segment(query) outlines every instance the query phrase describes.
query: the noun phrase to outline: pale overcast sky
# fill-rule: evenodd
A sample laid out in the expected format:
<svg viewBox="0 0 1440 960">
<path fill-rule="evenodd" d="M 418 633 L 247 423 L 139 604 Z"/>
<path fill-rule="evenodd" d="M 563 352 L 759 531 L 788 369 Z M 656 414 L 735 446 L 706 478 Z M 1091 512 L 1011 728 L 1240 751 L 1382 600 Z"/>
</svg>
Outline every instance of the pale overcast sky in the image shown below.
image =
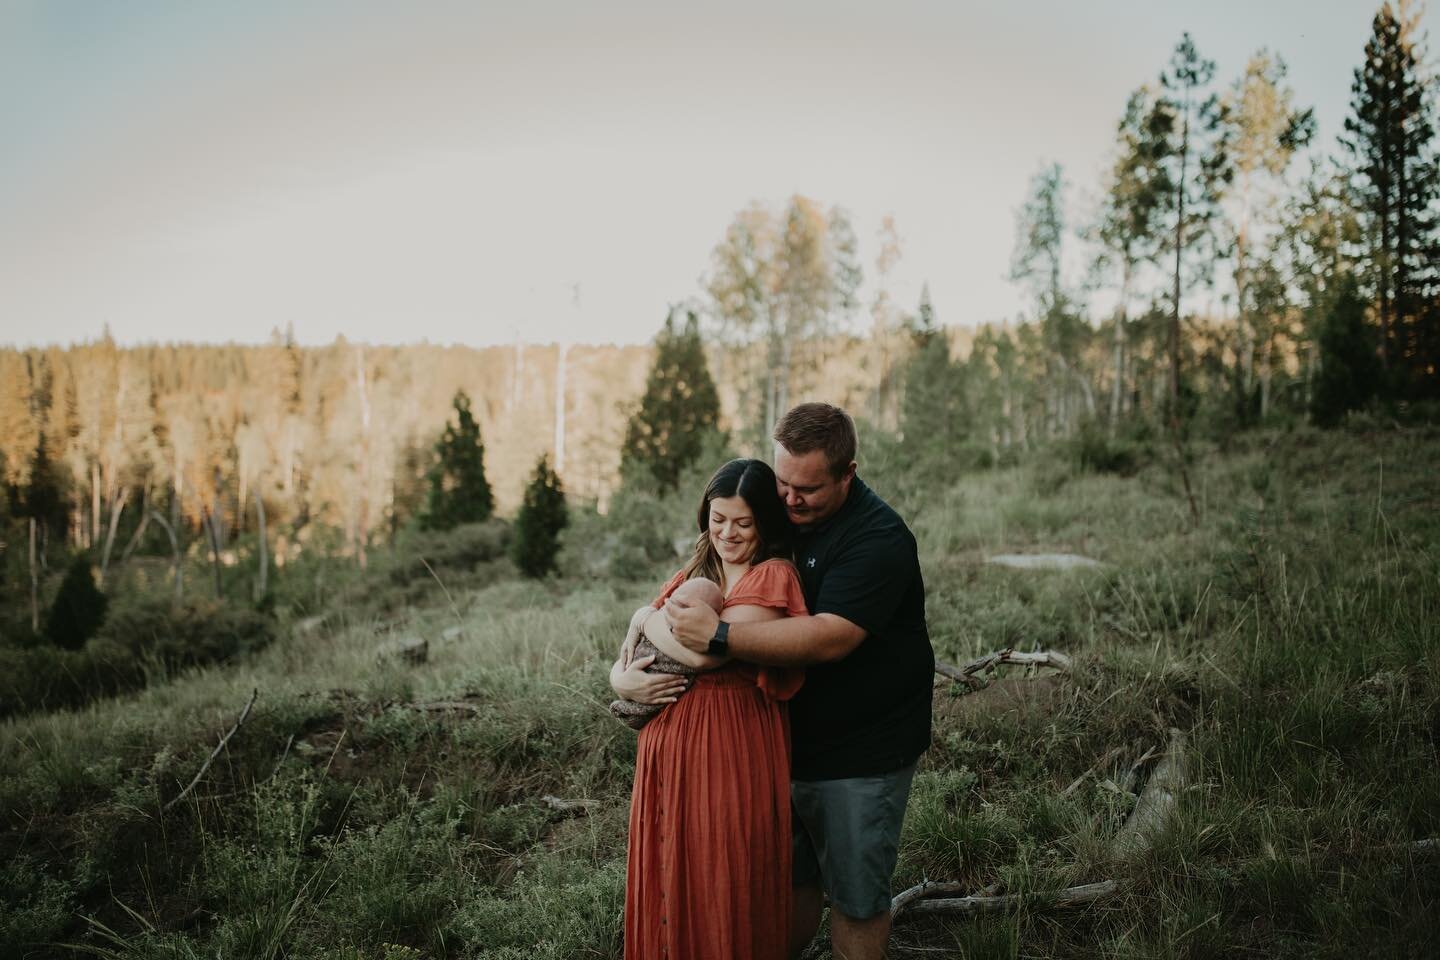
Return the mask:
<svg viewBox="0 0 1440 960">
<path fill-rule="evenodd" d="M 928 279 L 941 322 L 968 325 L 1014 316 L 1022 297 L 1007 280 L 1015 214 L 1031 176 L 1046 160 L 1065 165 L 1074 220 L 1096 189 L 1127 93 L 1156 77 L 1184 29 L 1228 84 L 1260 46 L 1284 56 L 1299 104 L 1316 107 L 1320 148 L 1332 154 L 1374 11 L 1373 0 L 1050 0 L 1022 4 L 954 2 L 664 3 L 389 3 L 0 1 L 0 343 L 26 345 L 94 339 L 107 323 L 117 341 L 261 341 L 289 322 L 304 344 L 334 340 L 484 344 L 513 341 L 646 342 L 672 302 L 699 294 L 712 249 L 736 211 L 756 200 L 778 208 L 796 191 L 850 211 L 860 238 L 870 300 L 880 218 L 893 213 L 905 245 L 894 294 L 908 309 Z"/>
</svg>

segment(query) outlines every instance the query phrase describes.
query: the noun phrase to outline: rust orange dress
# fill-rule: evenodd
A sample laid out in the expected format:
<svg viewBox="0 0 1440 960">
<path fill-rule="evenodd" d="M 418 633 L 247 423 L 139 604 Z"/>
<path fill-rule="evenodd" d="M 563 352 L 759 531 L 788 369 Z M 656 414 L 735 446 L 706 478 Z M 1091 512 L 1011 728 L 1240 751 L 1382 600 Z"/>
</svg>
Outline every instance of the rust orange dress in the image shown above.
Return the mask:
<svg viewBox="0 0 1440 960">
<path fill-rule="evenodd" d="M 803 684 L 803 672 L 735 663 L 696 675 L 690 688 L 644 727 L 639 736 L 629 829 L 624 932 L 625 960 L 782 960 L 786 957 L 791 908 L 790 758 L 788 720 L 784 704 Z M 788 616 L 806 615 L 801 585 L 791 563 L 771 559 L 751 567 L 726 598 L 724 606 L 755 605 L 778 609 Z M 665 585 L 656 607 L 683 581 L 679 573 Z"/>
</svg>

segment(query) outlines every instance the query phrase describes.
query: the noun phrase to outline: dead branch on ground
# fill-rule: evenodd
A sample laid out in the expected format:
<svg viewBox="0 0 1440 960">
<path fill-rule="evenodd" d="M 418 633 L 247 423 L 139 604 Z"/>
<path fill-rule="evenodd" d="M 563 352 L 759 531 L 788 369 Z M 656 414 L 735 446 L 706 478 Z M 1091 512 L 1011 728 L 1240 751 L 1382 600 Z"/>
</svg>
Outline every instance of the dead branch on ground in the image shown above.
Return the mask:
<svg viewBox="0 0 1440 960">
<path fill-rule="evenodd" d="M 1109 750 L 1093 765 L 1077 777 L 1061 792 L 1061 796 L 1070 796 L 1077 790 L 1084 781 L 1107 765 L 1122 748 L 1114 747 Z"/>
<path fill-rule="evenodd" d="M 892 898 L 891 914 L 892 919 L 903 909 L 915 902 L 929 896 L 956 893 L 964 893 L 967 889 L 966 885 L 954 882 L 925 881 L 909 888 Z M 973 895 L 980 897 L 994 896 L 999 893 L 1002 885 L 998 882 L 989 885 Z"/>
<path fill-rule="evenodd" d="M 1057 651 L 1017 652 L 1010 647 L 984 655 L 959 667 L 938 659 L 935 662 L 935 672 L 954 680 L 978 688 L 984 684 L 976 675 L 1003 664 L 1052 667 L 1067 673 L 1072 669 L 1071 657 Z"/>
<path fill-rule="evenodd" d="M 255 688 L 235 724 L 224 734 L 215 748 L 201 766 L 190 783 L 178 794 L 164 805 L 161 810 L 162 814 L 167 812 L 171 809 L 193 790 L 214 761 L 248 717 L 253 706 L 258 696 L 258 688 Z"/>
<path fill-rule="evenodd" d="M 1116 880 L 1108 880 L 1081 885 L 1055 891 L 990 896 L 978 895 L 952 899 L 921 900 L 908 907 L 911 914 L 935 915 L 963 915 L 1005 911 L 1023 905 L 1033 910 L 1046 907 L 1057 908 L 1080 905 L 1111 896 L 1119 891 Z"/>
<path fill-rule="evenodd" d="M 563 814 L 580 815 L 588 814 L 591 810 L 600 805 L 600 801 L 593 799 L 564 799 L 550 795 L 545 795 L 540 798 L 550 809 Z"/>
</svg>

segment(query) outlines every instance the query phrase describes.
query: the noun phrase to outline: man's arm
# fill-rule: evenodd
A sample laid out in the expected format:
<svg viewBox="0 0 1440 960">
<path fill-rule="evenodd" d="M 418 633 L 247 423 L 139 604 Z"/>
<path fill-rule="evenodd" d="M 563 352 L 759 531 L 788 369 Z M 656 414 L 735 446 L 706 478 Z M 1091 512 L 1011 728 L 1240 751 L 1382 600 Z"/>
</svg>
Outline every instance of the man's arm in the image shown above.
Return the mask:
<svg viewBox="0 0 1440 960">
<path fill-rule="evenodd" d="M 865 638 L 866 631 L 836 614 L 823 613 L 816 616 L 791 617 L 763 622 L 732 623 L 728 633 L 729 653 L 733 658 L 767 666 L 803 666 L 840 660 L 853 651 Z M 712 609 L 702 604 L 686 605 L 672 597 L 662 609 L 672 637 L 691 651 L 700 652 L 706 650 L 720 620 Z"/>
<path fill-rule="evenodd" d="M 678 661 L 699 669 L 710 669 L 721 665 L 736 656 L 733 646 L 728 657 L 714 657 L 704 653 L 708 646 L 709 637 L 715 632 L 713 626 L 704 643 L 695 648 L 685 643 L 673 635 L 662 609 L 656 610 L 645 622 L 643 630 L 646 637 L 657 649 Z M 722 618 L 731 624 L 731 638 L 738 626 L 775 621 L 781 616 L 780 610 L 748 604 L 727 607 Z M 699 603 L 698 607 L 707 611 L 714 622 L 718 623 L 720 617 L 707 605 Z M 748 657 L 737 657 L 748 661 Z"/>
</svg>

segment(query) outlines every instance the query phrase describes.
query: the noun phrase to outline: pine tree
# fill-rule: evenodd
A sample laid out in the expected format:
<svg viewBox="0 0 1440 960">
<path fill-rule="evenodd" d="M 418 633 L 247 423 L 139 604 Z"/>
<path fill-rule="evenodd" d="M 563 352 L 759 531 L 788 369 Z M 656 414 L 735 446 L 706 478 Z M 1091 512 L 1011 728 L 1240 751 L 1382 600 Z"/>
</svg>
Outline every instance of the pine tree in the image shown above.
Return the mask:
<svg viewBox="0 0 1440 960">
<path fill-rule="evenodd" d="M 550 467 L 547 456 L 542 456 L 537 463 L 532 479 L 525 492 L 522 505 L 517 516 L 514 539 L 511 548 L 512 558 L 519 570 L 527 577 L 542 578 L 556 569 L 556 557 L 560 548 L 559 535 L 569 522 L 565 494 L 559 477 Z"/>
<path fill-rule="evenodd" d="M 63 475 L 58 464 L 51 460 L 46 439 L 42 434 L 38 439 L 29 470 L 29 479 L 23 491 L 23 514 L 35 520 L 38 526 L 46 535 L 58 541 L 64 537 L 68 504 Z"/>
<path fill-rule="evenodd" d="M 108 599 L 96 586 L 88 559 L 83 555 L 76 558 L 68 570 L 46 619 L 43 635 L 56 646 L 72 650 L 80 649 L 104 621 Z"/>
<path fill-rule="evenodd" d="M 1352 116 L 1347 118 L 1342 143 L 1354 159 L 1356 206 L 1361 210 L 1370 248 L 1368 279 L 1379 309 L 1381 364 L 1393 372 L 1408 369 L 1434 384 L 1440 362 L 1440 333 L 1433 329 L 1435 313 L 1424 308 L 1440 282 L 1440 231 L 1434 202 L 1440 194 L 1440 169 L 1436 157 L 1431 84 L 1422 74 L 1423 54 L 1417 46 L 1419 12 L 1404 0 L 1396 7 L 1386 1 L 1374 18 L 1372 37 L 1366 45 L 1364 66 L 1356 70 L 1352 88 Z"/>
<path fill-rule="evenodd" d="M 676 332 L 673 310 L 656 340 L 655 358 L 638 411 L 630 418 L 622 453 L 623 459 L 648 471 L 662 489 L 674 489 L 681 473 L 699 457 L 708 433 L 716 431 L 719 415 L 718 393 L 707 366 L 696 315 L 688 310 L 684 328 Z"/>
<path fill-rule="evenodd" d="M 457 391 L 453 401 L 457 421 L 447 424 L 435 446 L 436 462 L 430 473 L 430 488 L 422 526 L 427 529 L 450 529 L 460 524 L 479 522 L 489 519 L 493 511 L 493 495 L 485 474 L 483 445 L 478 424 L 471 412 L 471 401 L 464 391 Z"/>
<path fill-rule="evenodd" d="M 1365 322 L 1365 305 L 1353 276 L 1345 276 L 1339 283 L 1323 319 L 1318 338 L 1321 365 L 1314 389 L 1311 414 L 1320 426 L 1334 426 L 1347 411 L 1360 408 L 1375 395 L 1380 376 L 1375 331 Z"/>
<path fill-rule="evenodd" d="M 951 359 L 949 337 L 936 325 L 927 283 L 923 289 L 912 336 L 915 349 L 907 365 L 901 415 L 904 445 L 916 468 L 927 474 L 936 469 L 953 473 L 953 467 L 961 446 L 969 437 L 969 420 L 964 391 L 964 367 Z"/>
</svg>

